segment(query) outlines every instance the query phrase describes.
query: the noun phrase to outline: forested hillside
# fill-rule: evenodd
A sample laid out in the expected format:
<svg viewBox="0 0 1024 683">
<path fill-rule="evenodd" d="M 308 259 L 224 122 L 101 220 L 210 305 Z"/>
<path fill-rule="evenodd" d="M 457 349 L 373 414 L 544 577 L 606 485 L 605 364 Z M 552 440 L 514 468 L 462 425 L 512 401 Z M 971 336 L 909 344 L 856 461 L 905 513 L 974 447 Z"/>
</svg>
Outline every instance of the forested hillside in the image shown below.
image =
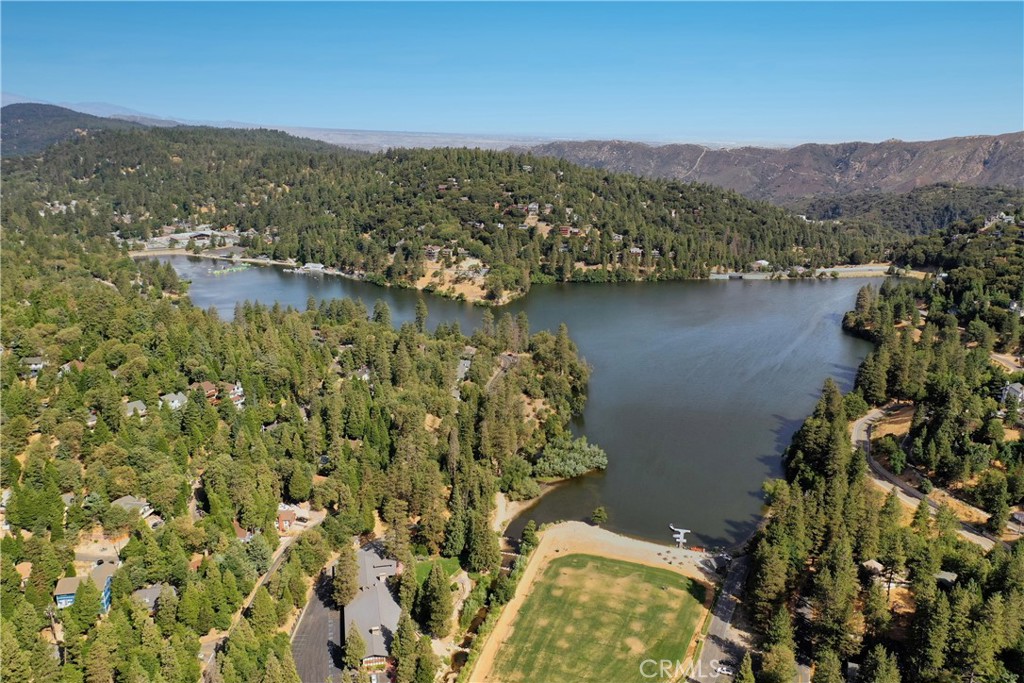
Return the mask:
<svg viewBox="0 0 1024 683">
<path fill-rule="evenodd" d="M 990 187 L 975 187 L 940 184 L 915 189 L 903 194 L 875 192 L 855 194 L 842 197 L 823 198 L 792 204 L 794 210 L 814 220 L 841 220 L 847 223 L 860 222 L 886 227 L 910 234 L 924 234 L 944 229 L 958 221 L 968 222 L 979 216 L 993 216 L 1003 211 L 1011 212 L 1024 203 L 1024 191 L 1017 189 Z"/>
<path fill-rule="evenodd" d="M 1024 444 L 1019 437 L 1024 418 L 1018 399 L 1005 391 L 1009 383 L 1024 381 L 1024 371 L 1008 372 L 993 361 L 995 352 L 1011 359 L 1021 353 L 1021 303 L 1024 298 L 1024 222 L 1018 203 L 1014 215 L 995 226 L 982 218 L 918 239 L 903 250 L 897 262 L 936 269 L 937 276 L 921 281 L 889 281 L 880 290 L 865 286 L 843 326 L 877 343 L 859 370 L 855 390 L 844 397 L 830 380 L 815 410 L 797 432 L 785 456 L 787 480 L 769 483 L 767 521 L 756 540 L 748 598 L 764 651 L 762 666 L 766 680 L 791 680 L 798 660 L 815 666 L 814 682 L 840 682 L 843 661 L 860 664 L 859 682 L 1014 680 L 1024 673 L 1024 544 L 1003 545 L 998 539 L 1016 540 L 1006 525 L 1010 512 L 1024 504 Z M 864 452 L 851 445 L 850 421 L 865 415 L 871 405 L 897 408 L 914 414 L 900 439 L 888 434 L 872 441 L 870 455 L 925 495 L 942 488 L 985 511 L 993 548 L 987 552 L 958 534 L 968 508 L 947 496 L 933 511 L 927 498 L 913 510 L 893 492 L 885 497 L 874 481 Z"/>
<path fill-rule="evenodd" d="M 0 111 L 0 148 L 4 157 L 39 154 L 56 143 L 104 130 L 139 129 L 144 127 L 136 122 L 95 116 L 52 105 L 29 103 L 18 103 L 5 106 Z"/>
<path fill-rule="evenodd" d="M 239 305 L 231 322 L 190 306 L 171 267 L 126 259 L 103 237 L 89 237 L 93 216 L 59 213 L 42 216 L 26 204 L 5 200 L 2 211 L 2 452 L 5 534 L 0 546 L 0 610 L 4 681 L 197 681 L 201 636 L 230 638 L 207 672 L 210 681 L 297 681 L 285 630 L 332 550 L 349 548 L 353 534 L 369 533 L 383 518 L 387 551 L 411 569 L 418 556 L 446 554 L 478 573 L 485 593 L 499 561 L 497 539 L 488 522 L 496 490 L 515 498 L 536 494 L 535 476 L 559 476 L 577 470 L 583 453 L 589 468 L 604 466 L 603 453 L 570 438 L 565 425 L 584 405 L 588 371 L 565 330 L 531 334 L 526 316 L 491 318 L 471 336 L 445 323 L 427 333 L 428 309 L 421 304 L 416 322 L 395 329 L 383 303 L 369 311 L 349 300 L 325 302 L 302 311 Z M 393 587 L 406 614 L 421 620 L 420 629 L 451 617 L 413 609 L 418 589 L 410 569 Z M 281 529 L 281 504 L 316 519 L 301 533 Z M 237 618 L 275 551 L 284 552 L 283 562 Z M 146 607 L 132 593 L 148 586 L 160 595 Z M 110 588 L 86 579 L 109 566 Z M 401 653 L 404 670 L 416 670 L 417 653 Z M 71 607 L 53 604 L 69 581 Z"/>
<path fill-rule="evenodd" d="M 703 277 L 715 266 L 738 269 L 763 258 L 784 269 L 794 265 L 821 266 L 847 262 L 853 253 L 879 259 L 898 238 L 889 231 L 807 223 L 780 209 L 707 186 L 644 179 L 583 168 L 553 159 L 475 150 L 400 150 L 374 155 L 359 154 L 273 132 L 178 128 L 98 134 L 49 149 L 42 161 L 6 160 L 4 168 L 12 186 L 33 185 L 24 201 L 77 202 L 76 228 L 81 234 L 106 235 L 115 226 L 123 237 L 140 239 L 176 219 L 239 231 L 251 253 L 324 264 L 380 282 L 411 285 L 424 275 L 427 255 L 450 265 L 467 257 L 481 261 L 490 298 L 526 291 L 532 282 Z"/>
</svg>

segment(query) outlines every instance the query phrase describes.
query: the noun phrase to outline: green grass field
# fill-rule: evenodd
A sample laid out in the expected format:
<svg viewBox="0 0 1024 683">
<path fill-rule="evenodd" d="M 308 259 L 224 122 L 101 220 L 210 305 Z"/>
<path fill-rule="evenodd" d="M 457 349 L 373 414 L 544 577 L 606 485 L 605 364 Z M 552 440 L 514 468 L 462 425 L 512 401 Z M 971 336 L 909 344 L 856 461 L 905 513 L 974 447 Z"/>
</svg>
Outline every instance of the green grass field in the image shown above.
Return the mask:
<svg viewBox="0 0 1024 683">
<path fill-rule="evenodd" d="M 451 577 L 459 570 L 459 563 L 458 558 L 441 558 L 435 557 L 433 558 L 416 562 L 415 569 L 415 574 L 418 585 L 422 585 L 426 579 L 432 567 L 435 563 L 439 563 L 446 576 Z"/>
<path fill-rule="evenodd" d="M 641 681 L 640 664 L 645 659 L 682 660 L 696 628 L 705 596 L 705 587 L 672 571 L 588 555 L 575 554 L 554 559 L 536 579 L 528 596 L 512 624 L 512 632 L 497 652 L 490 678 L 505 683 L 544 681 L 566 681 L 599 683 Z"/>
</svg>

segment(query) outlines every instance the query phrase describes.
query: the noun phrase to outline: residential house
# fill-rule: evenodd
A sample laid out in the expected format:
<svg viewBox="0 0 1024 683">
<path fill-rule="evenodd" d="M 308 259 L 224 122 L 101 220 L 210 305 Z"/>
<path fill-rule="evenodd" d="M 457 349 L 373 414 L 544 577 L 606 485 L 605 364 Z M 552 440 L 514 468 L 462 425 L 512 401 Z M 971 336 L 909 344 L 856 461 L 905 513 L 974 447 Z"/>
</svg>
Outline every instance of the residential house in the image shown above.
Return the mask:
<svg viewBox="0 0 1024 683">
<path fill-rule="evenodd" d="M 957 573 L 949 571 L 939 571 L 934 576 L 940 587 L 947 589 L 951 589 L 957 581 L 958 575 Z"/>
<path fill-rule="evenodd" d="M 73 370 L 79 372 L 83 370 L 85 366 L 84 362 L 76 359 L 63 364 L 58 371 L 58 378 L 61 378 Z"/>
<path fill-rule="evenodd" d="M 433 262 L 438 260 L 440 249 L 438 246 L 430 245 L 424 246 L 424 253 L 427 260 Z"/>
<path fill-rule="evenodd" d="M 252 540 L 253 536 L 252 532 L 241 527 L 237 520 L 232 521 L 236 537 L 243 543 L 248 543 Z"/>
<path fill-rule="evenodd" d="M 111 592 L 112 578 L 117 569 L 117 564 L 104 562 L 98 565 L 90 572 L 89 576 L 83 576 L 65 577 L 59 580 L 54 590 L 54 596 L 58 610 L 68 607 L 74 603 L 76 592 L 83 581 L 91 579 L 101 593 L 101 606 L 103 612 L 109 611 L 111 601 Z"/>
<path fill-rule="evenodd" d="M 166 405 L 173 411 L 177 411 L 187 403 L 188 399 L 185 394 L 178 392 L 163 394 L 160 398 L 160 406 L 162 407 Z"/>
<path fill-rule="evenodd" d="M 42 357 L 36 356 L 23 358 L 21 362 L 27 376 L 33 377 L 37 376 L 42 369 L 48 364 Z"/>
<path fill-rule="evenodd" d="M 279 510 L 277 517 L 277 525 L 279 532 L 284 533 L 288 531 L 296 522 L 297 519 L 295 510 L 289 509 Z"/>
<path fill-rule="evenodd" d="M 1016 382 L 1012 384 L 1007 384 L 1004 388 L 1001 399 L 1004 404 L 1010 397 L 1015 397 L 1020 405 L 1024 408 L 1024 385 L 1020 382 Z"/>
<path fill-rule="evenodd" d="M 98 417 L 97 413 L 93 410 L 91 410 L 85 421 L 85 426 L 90 429 L 95 428 L 98 422 Z"/>
<path fill-rule="evenodd" d="M 81 582 L 86 577 L 77 576 L 72 577 L 66 577 L 59 579 L 54 590 L 54 597 L 58 609 L 63 609 L 70 606 L 74 603 L 75 595 Z"/>
<path fill-rule="evenodd" d="M 240 409 L 244 407 L 245 399 L 245 393 L 243 388 L 238 380 L 234 383 L 221 383 L 221 396 L 225 399 L 230 401 L 236 408 Z"/>
<path fill-rule="evenodd" d="M 140 417 L 145 417 L 148 413 L 145 403 L 139 400 L 128 402 L 122 406 L 122 412 L 125 417 L 131 417 L 134 415 Z"/>
<path fill-rule="evenodd" d="M 154 584 L 137 590 L 132 593 L 132 598 L 144 606 L 152 615 L 158 605 L 159 597 L 165 584 Z M 175 588 L 171 586 L 171 591 L 176 594 Z"/>
<path fill-rule="evenodd" d="M 111 502 L 111 506 L 119 507 L 129 512 L 137 512 L 141 518 L 145 518 L 152 514 L 153 509 L 145 498 L 140 498 L 130 495 L 125 495 Z"/>
<path fill-rule="evenodd" d="M 362 662 L 363 666 L 382 665 L 386 663 L 401 610 L 386 584 L 388 578 L 400 572 L 396 560 L 384 557 L 380 548 L 374 543 L 359 549 L 357 553 L 359 590 L 356 596 L 344 609 L 345 630 L 346 636 L 354 629 L 358 631 L 366 645 L 366 654 Z"/>
<path fill-rule="evenodd" d="M 302 270 L 309 272 L 323 272 L 325 268 L 323 264 L 312 262 L 307 262 L 302 266 Z"/>
<path fill-rule="evenodd" d="M 211 401 L 217 398 L 218 394 L 217 386 L 213 382 L 207 381 L 195 382 L 188 387 L 192 391 L 198 391 L 202 392 L 207 401 Z"/>
</svg>

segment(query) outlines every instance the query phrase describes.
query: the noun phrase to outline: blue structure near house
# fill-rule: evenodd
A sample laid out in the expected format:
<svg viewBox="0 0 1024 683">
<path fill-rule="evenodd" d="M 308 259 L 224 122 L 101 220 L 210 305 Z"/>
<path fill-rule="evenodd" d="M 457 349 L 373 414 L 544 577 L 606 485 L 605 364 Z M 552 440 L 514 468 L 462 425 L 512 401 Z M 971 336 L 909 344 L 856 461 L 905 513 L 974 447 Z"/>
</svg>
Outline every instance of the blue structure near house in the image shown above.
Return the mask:
<svg viewBox="0 0 1024 683">
<path fill-rule="evenodd" d="M 117 565 L 110 563 L 103 563 L 94 568 L 89 577 L 82 576 L 66 577 L 59 580 L 54 591 L 54 597 L 58 609 L 63 609 L 74 604 L 76 592 L 83 581 L 90 579 L 94 582 L 101 595 L 101 604 L 103 613 L 109 611 L 111 599 L 112 578 L 117 569 Z"/>
</svg>

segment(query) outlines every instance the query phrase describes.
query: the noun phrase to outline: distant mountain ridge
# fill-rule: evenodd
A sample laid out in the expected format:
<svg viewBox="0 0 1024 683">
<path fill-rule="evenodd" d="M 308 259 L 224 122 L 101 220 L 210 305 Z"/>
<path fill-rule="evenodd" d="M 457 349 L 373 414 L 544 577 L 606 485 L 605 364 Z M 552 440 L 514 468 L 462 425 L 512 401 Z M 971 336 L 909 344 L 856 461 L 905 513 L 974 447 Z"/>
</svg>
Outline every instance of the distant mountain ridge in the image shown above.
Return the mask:
<svg viewBox="0 0 1024 683">
<path fill-rule="evenodd" d="M 32 103 L 15 103 L 3 107 L 0 111 L 0 152 L 6 157 L 41 153 L 53 144 L 101 130 L 119 130 L 145 128 L 141 123 L 119 119 L 99 117 L 52 105 Z"/>
<path fill-rule="evenodd" d="M 734 190 L 748 197 L 798 209 L 811 199 L 867 193 L 906 193 L 921 187 L 940 184 L 988 187 L 1024 188 L 1024 132 L 913 142 L 891 140 L 879 143 L 854 142 L 831 144 L 809 143 L 790 148 L 756 147 L 716 147 L 694 144 L 653 145 L 624 141 L 548 141 L 520 136 L 371 131 L 272 126 L 292 134 L 358 150 L 378 151 L 390 148 L 478 147 L 485 149 L 520 151 L 561 158 L 582 165 L 643 176 L 700 182 Z M 22 102 L 3 106 L 0 133 L 3 156 L 36 154 L 55 143 L 96 130 L 154 126 L 159 127 L 189 124 L 100 103 L 90 104 L 94 112 L 111 112 L 110 118 L 91 115 L 55 105 Z M 213 125 L 236 128 L 263 128 L 257 125 L 226 123 Z"/>
<path fill-rule="evenodd" d="M 908 192 L 918 187 L 940 183 L 980 186 L 1024 187 L 1024 131 L 992 136 L 976 136 L 919 142 L 889 141 L 874 143 L 805 144 L 786 149 L 753 147 L 715 149 L 693 144 L 675 144 L 660 146 L 620 141 L 555 142 L 531 147 L 530 151 L 539 155 L 558 157 L 582 165 L 652 177 L 701 182 L 732 189 L 751 198 L 787 205 L 809 198 L 867 192 Z"/>
</svg>

